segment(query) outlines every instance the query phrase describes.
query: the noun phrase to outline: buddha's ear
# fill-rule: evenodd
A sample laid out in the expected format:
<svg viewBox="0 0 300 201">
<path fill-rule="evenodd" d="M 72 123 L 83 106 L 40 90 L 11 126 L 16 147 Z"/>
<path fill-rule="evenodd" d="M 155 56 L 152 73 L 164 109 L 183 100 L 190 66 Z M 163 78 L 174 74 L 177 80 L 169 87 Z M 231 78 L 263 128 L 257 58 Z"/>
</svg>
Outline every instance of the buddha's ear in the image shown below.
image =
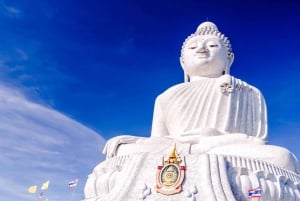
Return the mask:
<svg viewBox="0 0 300 201">
<path fill-rule="evenodd" d="M 188 74 L 184 71 L 184 82 L 189 82 L 190 80 L 190 78 Z"/>
<path fill-rule="evenodd" d="M 230 53 L 230 55 L 228 55 L 228 60 L 227 67 L 226 65 L 224 72 L 225 70 L 224 74 L 230 74 L 230 68 L 234 60 L 234 53 Z"/>
<path fill-rule="evenodd" d="M 184 62 L 182 57 L 181 55 L 179 59 L 180 63 L 180 64 L 184 71 Z"/>
<path fill-rule="evenodd" d="M 190 79 L 188 74 L 187 74 L 185 70 L 184 63 L 182 56 L 179 58 L 181 66 L 184 72 L 184 82 L 189 82 Z"/>
<path fill-rule="evenodd" d="M 232 64 L 234 60 L 234 53 L 230 53 L 230 55 L 228 57 L 228 66 L 230 67 Z"/>
</svg>

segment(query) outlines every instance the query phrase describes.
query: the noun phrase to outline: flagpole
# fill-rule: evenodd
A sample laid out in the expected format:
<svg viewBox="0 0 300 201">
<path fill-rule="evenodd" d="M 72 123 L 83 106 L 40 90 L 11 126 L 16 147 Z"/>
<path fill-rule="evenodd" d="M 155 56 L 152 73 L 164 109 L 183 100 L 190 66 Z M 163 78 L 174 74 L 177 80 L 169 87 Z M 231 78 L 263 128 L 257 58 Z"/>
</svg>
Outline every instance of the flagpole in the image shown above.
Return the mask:
<svg viewBox="0 0 300 201">
<path fill-rule="evenodd" d="M 73 188 L 72 191 L 70 201 L 73 201 L 74 191 L 75 193 L 76 188 Z"/>
<path fill-rule="evenodd" d="M 72 190 L 70 200 L 71 201 L 73 200 L 74 194 L 77 187 L 78 178 L 74 179 L 73 180 L 69 182 L 69 189 L 71 189 Z"/>
<path fill-rule="evenodd" d="M 50 180 L 48 180 L 42 184 L 41 189 L 40 196 L 39 194 L 39 199 L 40 201 L 44 199 L 44 196 L 47 200 L 48 197 L 46 193 L 49 187 Z"/>
<path fill-rule="evenodd" d="M 41 201 L 44 196 L 45 192 L 46 191 L 41 191 L 38 197 L 38 200 Z"/>
</svg>

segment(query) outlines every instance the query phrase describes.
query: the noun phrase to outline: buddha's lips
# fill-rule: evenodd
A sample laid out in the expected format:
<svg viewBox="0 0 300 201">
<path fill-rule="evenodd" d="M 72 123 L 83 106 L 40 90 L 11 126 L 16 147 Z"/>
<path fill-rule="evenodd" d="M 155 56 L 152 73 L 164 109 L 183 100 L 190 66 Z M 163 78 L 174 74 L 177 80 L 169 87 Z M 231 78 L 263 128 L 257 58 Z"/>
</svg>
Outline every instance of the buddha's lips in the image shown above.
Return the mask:
<svg viewBox="0 0 300 201">
<path fill-rule="evenodd" d="M 209 54 L 207 53 L 199 53 L 195 54 L 195 57 L 200 58 L 205 58 L 209 57 Z"/>
</svg>

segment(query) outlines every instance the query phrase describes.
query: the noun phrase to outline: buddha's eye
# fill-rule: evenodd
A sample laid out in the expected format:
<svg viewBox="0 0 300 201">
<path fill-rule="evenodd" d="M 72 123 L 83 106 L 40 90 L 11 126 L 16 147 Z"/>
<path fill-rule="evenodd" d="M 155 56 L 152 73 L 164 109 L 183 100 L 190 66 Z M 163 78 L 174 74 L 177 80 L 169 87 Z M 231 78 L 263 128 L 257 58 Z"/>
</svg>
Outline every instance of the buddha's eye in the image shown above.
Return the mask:
<svg viewBox="0 0 300 201">
<path fill-rule="evenodd" d="M 197 45 L 195 43 L 191 43 L 193 44 L 188 45 L 188 49 L 193 49 L 197 48 Z"/>
<path fill-rule="evenodd" d="M 212 41 L 207 41 L 206 45 L 208 46 L 206 47 L 214 48 L 215 47 L 219 47 L 219 43 L 215 41 L 210 40 Z"/>
<path fill-rule="evenodd" d="M 209 44 L 211 45 L 207 45 L 210 47 L 218 47 L 218 44 Z"/>
<path fill-rule="evenodd" d="M 196 46 L 189 46 L 188 49 L 196 49 Z"/>
</svg>

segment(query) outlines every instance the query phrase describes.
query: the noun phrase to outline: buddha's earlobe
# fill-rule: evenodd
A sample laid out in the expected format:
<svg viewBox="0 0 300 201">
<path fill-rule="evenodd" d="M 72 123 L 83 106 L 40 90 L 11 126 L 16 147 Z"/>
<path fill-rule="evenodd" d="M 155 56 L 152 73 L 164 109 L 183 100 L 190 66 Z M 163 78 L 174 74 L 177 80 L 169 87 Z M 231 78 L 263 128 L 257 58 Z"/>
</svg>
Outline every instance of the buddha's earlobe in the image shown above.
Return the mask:
<svg viewBox="0 0 300 201">
<path fill-rule="evenodd" d="M 180 55 L 179 59 L 181 67 L 184 69 L 184 63 L 182 55 L 181 57 Z"/>
<path fill-rule="evenodd" d="M 184 62 L 182 56 L 179 58 L 181 66 L 184 72 L 184 82 L 189 82 L 190 81 L 190 77 L 189 76 L 186 72 L 184 66 Z"/>
<path fill-rule="evenodd" d="M 229 64 L 229 68 L 231 66 L 234 60 L 234 53 L 231 52 L 229 56 L 228 55 Z"/>
<path fill-rule="evenodd" d="M 234 60 L 234 54 L 231 52 L 228 56 L 228 62 L 226 66 L 225 67 L 224 72 L 223 70 L 223 75 L 226 74 L 230 74 L 230 68 Z"/>
<path fill-rule="evenodd" d="M 188 74 L 184 71 L 184 82 L 190 82 L 190 78 Z"/>
</svg>

